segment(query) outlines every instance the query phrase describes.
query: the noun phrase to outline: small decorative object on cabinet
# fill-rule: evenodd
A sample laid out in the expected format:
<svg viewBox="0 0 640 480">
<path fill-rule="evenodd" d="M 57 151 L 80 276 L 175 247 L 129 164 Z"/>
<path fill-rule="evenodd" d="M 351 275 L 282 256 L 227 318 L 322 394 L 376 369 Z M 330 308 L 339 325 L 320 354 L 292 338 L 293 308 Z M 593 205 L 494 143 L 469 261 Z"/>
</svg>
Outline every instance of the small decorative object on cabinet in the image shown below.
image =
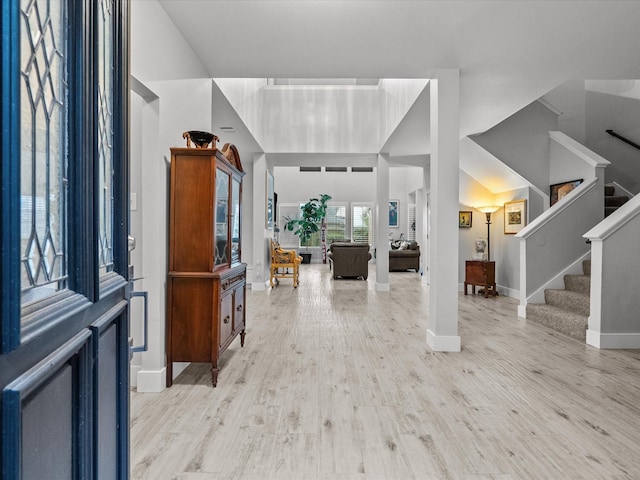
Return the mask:
<svg viewBox="0 0 640 480">
<path fill-rule="evenodd" d="M 465 268 L 464 294 L 467 295 L 467 285 L 472 285 L 472 293 L 475 294 L 475 287 L 480 286 L 484 287 L 484 296 L 486 299 L 489 295 L 493 296 L 497 295 L 495 279 L 495 261 L 471 261 L 467 260 Z"/>
<path fill-rule="evenodd" d="M 169 225 L 169 252 L 166 343 L 167 359 L 167 387 L 173 383 L 173 362 L 211 362 L 213 387 L 217 384 L 219 357 L 239 334 L 244 347 L 245 329 L 245 302 L 246 264 L 241 262 L 241 201 L 243 173 L 236 147 L 223 149 L 234 155 L 229 155 L 217 149 L 214 141 L 211 148 L 171 148 L 170 214 Z"/>
</svg>

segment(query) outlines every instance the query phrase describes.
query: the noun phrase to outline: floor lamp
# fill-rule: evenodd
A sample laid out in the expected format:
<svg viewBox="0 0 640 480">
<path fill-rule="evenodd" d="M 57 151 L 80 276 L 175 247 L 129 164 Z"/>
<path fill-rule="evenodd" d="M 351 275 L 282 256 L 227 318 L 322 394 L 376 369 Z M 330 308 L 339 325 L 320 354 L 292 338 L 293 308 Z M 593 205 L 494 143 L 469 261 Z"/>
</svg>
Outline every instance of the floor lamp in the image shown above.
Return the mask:
<svg viewBox="0 0 640 480">
<path fill-rule="evenodd" d="M 487 233 L 487 261 L 490 261 L 490 235 L 491 215 L 502 207 L 493 205 L 491 206 L 485 206 L 477 207 L 477 209 L 486 215 Z"/>
</svg>

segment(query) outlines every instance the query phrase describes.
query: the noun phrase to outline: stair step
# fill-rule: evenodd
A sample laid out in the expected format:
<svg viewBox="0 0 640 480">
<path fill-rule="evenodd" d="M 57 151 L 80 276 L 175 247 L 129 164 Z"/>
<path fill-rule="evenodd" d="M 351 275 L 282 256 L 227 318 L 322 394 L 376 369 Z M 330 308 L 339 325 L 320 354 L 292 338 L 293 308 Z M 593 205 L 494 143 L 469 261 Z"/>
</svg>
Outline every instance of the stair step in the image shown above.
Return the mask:
<svg viewBox="0 0 640 480">
<path fill-rule="evenodd" d="M 617 207 L 607 207 L 605 206 L 604 212 L 604 216 L 607 217 L 619 208 Z"/>
<path fill-rule="evenodd" d="M 619 207 L 626 203 L 629 199 L 629 197 L 627 196 L 605 196 L 605 207 Z"/>
<path fill-rule="evenodd" d="M 588 316 L 590 311 L 590 299 L 589 295 L 569 290 L 561 289 L 545 289 L 545 302 L 549 305 L 555 306 L 584 316 Z"/>
<path fill-rule="evenodd" d="M 590 275 L 565 275 L 564 278 L 565 289 L 581 293 L 586 295 L 590 295 Z"/>
<path fill-rule="evenodd" d="M 528 304 L 526 309 L 527 321 L 534 321 L 559 332 L 582 341 L 586 341 L 586 332 L 588 325 L 588 317 L 551 305 L 541 304 Z"/>
<path fill-rule="evenodd" d="M 590 276 L 591 274 L 591 260 L 583 260 L 582 264 L 583 270 L 584 275 Z"/>
<path fill-rule="evenodd" d="M 604 186 L 605 192 L 605 196 L 613 196 L 615 193 L 615 186 L 613 185 L 606 185 Z"/>
</svg>

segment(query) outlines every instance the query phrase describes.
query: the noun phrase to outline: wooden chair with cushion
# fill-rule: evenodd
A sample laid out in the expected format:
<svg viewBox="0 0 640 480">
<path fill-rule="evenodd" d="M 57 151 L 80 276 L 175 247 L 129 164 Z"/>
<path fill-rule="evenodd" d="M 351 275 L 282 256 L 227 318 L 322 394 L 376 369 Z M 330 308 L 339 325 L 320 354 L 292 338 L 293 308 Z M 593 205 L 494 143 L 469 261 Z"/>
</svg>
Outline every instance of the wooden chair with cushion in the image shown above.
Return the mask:
<svg viewBox="0 0 640 480">
<path fill-rule="evenodd" d="M 293 287 L 296 288 L 299 283 L 299 266 L 302 261 L 302 257 L 297 255 L 296 250 L 285 250 L 281 248 L 278 242 L 271 240 L 271 253 L 270 276 L 270 285 L 272 288 L 279 283 L 280 278 L 293 278 Z"/>
</svg>

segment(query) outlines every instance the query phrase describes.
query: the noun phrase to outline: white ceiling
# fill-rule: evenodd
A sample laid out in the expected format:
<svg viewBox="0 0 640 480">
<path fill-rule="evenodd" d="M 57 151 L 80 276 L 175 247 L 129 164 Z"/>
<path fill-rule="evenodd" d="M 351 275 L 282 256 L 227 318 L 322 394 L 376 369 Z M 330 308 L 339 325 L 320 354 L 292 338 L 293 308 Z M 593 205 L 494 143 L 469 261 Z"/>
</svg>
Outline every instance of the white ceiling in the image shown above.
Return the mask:
<svg viewBox="0 0 640 480">
<path fill-rule="evenodd" d="M 304 78 L 430 78 L 439 67 L 460 69 L 460 105 L 461 137 L 485 131 L 568 79 L 640 79 L 640 1 L 452 1 L 282 0 L 211 1 L 203 0 L 158 0 L 213 77 Z M 409 114 L 394 134 L 403 136 L 404 153 L 421 153 L 420 139 L 416 145 L 404 144 L 416 138 L 403 130 L 417 128 L 409 119 L 425 120 L 415 113 Z"/>
</svg>

